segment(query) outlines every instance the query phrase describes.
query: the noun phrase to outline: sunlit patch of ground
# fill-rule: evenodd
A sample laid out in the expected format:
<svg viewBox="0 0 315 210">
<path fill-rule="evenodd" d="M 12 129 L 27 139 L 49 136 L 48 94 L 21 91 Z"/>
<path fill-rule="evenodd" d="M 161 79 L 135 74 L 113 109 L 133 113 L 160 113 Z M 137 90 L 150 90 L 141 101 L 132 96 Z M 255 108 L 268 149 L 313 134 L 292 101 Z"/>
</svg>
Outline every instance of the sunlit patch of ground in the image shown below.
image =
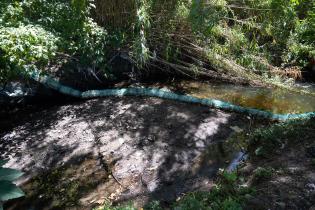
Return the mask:
<svg viewBox="0 0 315 210">
<path fill-rule="evenodd" d="M 159 200 L 168 204 L 184 193 L 195 190 L 209 190 L 213 185 L 213 181 L 220 167 L 225 167 L 239 148 L 230 146 L 224 146 L 223 142 L 240 130 L 248 131 L 257 125 L 257 121 L 245 116 L 233 113 L 228 113 L 202 106 L 152 98 L 137 98 L 125 97 L 116 98 L 97 99 L 65 106 L 52 108 L 35 114 L 24 123 L 1 136 L 0 144 L 1 158 L 9 158 L 9 163 L 5 166 L 21 169 L 25 172 L 24 177 L 19 181 L 28 196 L 18 201 L 12 201 L 10 205 L 34 208 L 39 205 L 43 209 L 51 209 L 60 207 L 71 208 L 89 208 L 99 205 L 103 202 L 108 201 L 119 203 L 131 200 L 139 207 L 152 200 Z"/>
</svg>

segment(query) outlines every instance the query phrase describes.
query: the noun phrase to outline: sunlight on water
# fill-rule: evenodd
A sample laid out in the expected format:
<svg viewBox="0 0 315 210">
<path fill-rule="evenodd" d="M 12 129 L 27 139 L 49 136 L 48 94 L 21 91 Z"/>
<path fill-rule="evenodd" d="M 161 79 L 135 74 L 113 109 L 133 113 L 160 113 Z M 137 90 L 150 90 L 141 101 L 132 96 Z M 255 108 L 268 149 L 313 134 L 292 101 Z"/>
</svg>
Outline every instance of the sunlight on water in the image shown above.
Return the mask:
<svg viewBox="0 0 315 210">
<path fill-rule="evenodd" d="M 293 93 L 289 91 L 280 89 L 274 89 L 255 87 L 250 87 L 226 84 L 211 84 L 196 82 L 187 81 L 183 81 L 176 87 L 183 91 L 187 94 L 197 97 L 202 98 L 211 98 L 226 101 L 241 106 L 255 108 L 272 111 L 274 113 L 296 113 L 311 112 L 315 111 L 315 97 L 310 95 L 303 94 L 297 93 Z"/>
</svg>

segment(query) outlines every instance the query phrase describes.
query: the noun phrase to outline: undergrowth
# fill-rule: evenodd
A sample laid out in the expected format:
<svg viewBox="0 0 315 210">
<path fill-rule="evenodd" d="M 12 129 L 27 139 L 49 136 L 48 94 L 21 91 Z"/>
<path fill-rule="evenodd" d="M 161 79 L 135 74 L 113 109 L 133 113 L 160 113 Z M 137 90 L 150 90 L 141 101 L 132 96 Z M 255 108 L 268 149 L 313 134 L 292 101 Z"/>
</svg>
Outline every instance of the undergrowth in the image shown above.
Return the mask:
<svg viewBox="0 0 315 210">
<path fill-rule="evenodd" d="M 248 139 L 248 147 L 250 152 L 256 156 L 264 157 L 265 158 L 272 157 L 272 154 L 276 154 L 282 151 L 287 145 L 291 145 L 296 143 L 300 143 L 301 133 L 303 133 L 303 141 L 309 140 L 310 141 L 315 138 L 314 128 L 315 126 L 315 122 L 314 118 L 309 120 L 296 120 L 287 122 L 279 123 L 263 128 L 261 128 L 252 133 Z"/>
<path fill-rule="evenodd" d="M 102 74 L 109 75 L 106 66 L 107 59 L 106 57 L 107 33 L 105 29 L 97 25 L 90 16 L 90 12 L 92 4 L 84 3 L 85 1 L 80 2 L 80 0 L 73 1 L 55 0 L 51 1 L 41 0 L 17 1 L 4 0 L 0 2 L 0 83 L 13 79 L 35 69 L 42 71 L 51 71 L 50 67 L 61 62 L 77 62 L 84 71 L 93 71 L 96 75 L 96 72 L 101 70 Z"/>
<path fill-rule="evenodd" d="M 204 210 L 239 210 L 243 209 L 243 206 L 249 196 L 254 193 L 253 189 L 245 187 L 240 186 L 239 182 L 239 178 L 236 172 L 231 172 L 221 171 L 219 175 L 218 181 L 216 186 L 209 192 L 191 192 L 180 198 L 175 202 L 166 208 L 177 210 L 189 210 L 193 209 Z M 109 202 L 103 206 L 94 210 L 133 210 L 137 209 L 131 204 L 127 205 L 116 206 L 112 206 Z M 158 210 L 165 209 L 165 206 L 161 205 L 159 201 L 152 201 L 142 209 L 149 210 Z"/>
<path fill-rule="evenodd" d="M 314 31 L 315 25 L 314 2 L 310 0 L 273 0 L 251 1 L 211 0 L 172 0 L 168 1 L 156 0 L 133 0 L 127 3 L 108 0 L 104 1 L 96 0 L 74 0 L 70 1 L 60 0 L 41 0 L 15 1 L 5 0 L 0 2 L 0 34 L 1 38 L 0 53 L 0 78 L 2 83 L 32 69 L 37 69 L 50 72 L 53 66 L 62 63 L 75 63 L 74 67 L 79 73 L 108 78 L 112 77 L 116 67 L 111 65 L 113 60 L 118 57 L 125 59 L 143 72 L 149 72 L 154 69 L 172 74 L 186 75 L 190 77 L 207 76 L 217 78 L 241 78 L 247 80 L 259 80 L 270 81 L 274 84 L 290 83 L 286 76 L 290 76 L 296 78 L 300 77 L 300 70 L 308 65 L 315 55 Z"/>
</svg>

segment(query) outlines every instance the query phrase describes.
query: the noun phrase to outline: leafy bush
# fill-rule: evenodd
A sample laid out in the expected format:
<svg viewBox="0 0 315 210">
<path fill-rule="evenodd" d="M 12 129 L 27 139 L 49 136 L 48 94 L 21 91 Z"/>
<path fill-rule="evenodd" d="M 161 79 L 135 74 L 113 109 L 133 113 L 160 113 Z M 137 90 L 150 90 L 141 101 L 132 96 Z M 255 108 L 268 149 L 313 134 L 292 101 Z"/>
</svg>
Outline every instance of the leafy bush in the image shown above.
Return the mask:
<svg viewBox="0 0 315 210">
<path fill-rule="evenodd" d="M 51 66 L 59 62 L 60 57 L 63 59 L 74 58 L 70 62 L 74 60 L 85 69 L 89 68 L 107 74 L 107 70 L 106 66 L 107 62 L 106 55 L 107 47 L 107 33 L 105 29 L 100 27 L 89 17 L 92 4 L 84 0 L 75 0 L 71 1 L 57 0 L 51 1 L 45 0 L 17 1 L 13 2 L 8 0 L 4 0 L 0 5 L 0 70 L 0 82 L 11 79 L 22 73 L 24 73 L 32 69 L 44 70 L 49 65 Z M 59 55 L 67 56 L 65 58 Z"/>
<path fill-rule="evenodd" d="M 48 64 L 49 60 L 54 56 L 58 48 L 57 46 L 58 38 L 51 33 L 38 26 L 28 25 L 21 25 L 17 27 L 0 27 L 0 70 L 1 72 L 0 77 L 0 81 L 3 81 L 9 78 L 11 78 L 22 72 L 26 72 L 35 68 L 41 68 Z"/>
<path fill-rule="evenodd" d="M 0 160 L 0 210 L 4 209 L 2 205 L 4 201 L 5 201 L 17 198 L 24 196 L 24 194 L 20 188 L 19 188 L 14 184 L 11 182 L 13 181 L 20 177 L 23 173 L 15 169 L 3 168 L 3 166 L 6 162 L 7 161 Z"/>
<path fill-rule="evenodd" d="M 78 38 L 76 42 L 72 44 L 70 49 L 72 54 L 75 54 L 80 57 L 80 61 L 87 66 L 94 68 L 100 68 L 101 70 L 105 70 L 107 61 L 106 59 L 107 57 L 106 51 L 108 35 L 106 31 L 90 19 L 87 19 L 84 23 L 82 28 L 78 35 Z M 104 71 L 105 75 L 108 72 Z"/>
<path fill-rule="evenodd" d="M 300 143 L 300 137 L 301 133 L 306 133 L 304 140 L 314 138 L 315 133 L 309 132 L 311 127 L 312 129 L 315 125 L 314 118 L 309 120 L 296 120 L 274 124 L 273 125 L 257 129 L 249 136 L 249 151 L 258 156 L 263 156 L 261 157 L 269 158 L 273 157 L 272 154 L 276 154 L 285 149 L 285 144 L 293 144 Z"/>
<path fill-rule="evenodd" d="M 277 138 L 280 136 L 285 132 L 290 132 L 289 127 L 293 128 L 292 125 L 288 124 L 278 124 L 278 125 L 265 128 L 259 129 L 251 135 L 250 142 L 249 146 L 251 151 L 254 151 L 255 155 L 260 156 L 266 157 L 271 154 L 274 153 L 281 148 L 282 143 L 283 143 L 281 138 Z"/>
<path fill-rule="evenodd" d="M 315 58 L 315 2 L 307 4 L 309 8 L 306 14 L 306 18 L 301 20 L 297 23 L 296 32 L 291 35 L 288 44 L 289 51 L 286 57 L 287 61 L 293 61 L 297 63 L 302 66 L 306 66 L 310 60 Z"/>
</svg>

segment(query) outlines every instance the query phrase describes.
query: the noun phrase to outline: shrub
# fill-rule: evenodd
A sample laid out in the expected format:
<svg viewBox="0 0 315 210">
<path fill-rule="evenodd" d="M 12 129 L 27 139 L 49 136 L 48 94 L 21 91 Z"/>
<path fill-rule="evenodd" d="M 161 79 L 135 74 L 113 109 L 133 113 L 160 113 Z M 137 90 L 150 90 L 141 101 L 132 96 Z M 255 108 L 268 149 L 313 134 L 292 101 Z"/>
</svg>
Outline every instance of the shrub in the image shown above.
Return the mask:
<svg viewBox="0 0 315 210">
<path fill-rule="evenodd" d="M 66 58 L 74 58 L 79 65 L 83 65 L 85 69 L 89 68 L 107 74 L 107 70 L 106 66 L 107 62 L 106 56 L 107 48 L 107 33 L 105 29 L 100 27 L 89 17 L 92 5 L 91 1 L 79 0 L 68 1 L 60 0 L 49 1 L 45 0 L 17 1 L 13 2 L 6 0 L 0 3 L 0 71 L 0 83 L 18 76 L 18 74 L 27 72 L 33 69 L 43 70 L 49 64 L 53 65 L 62 56 L 55 57 L 56 53 L 66 56 Z"/>
<path fill-rule="evenodd" d="M 0 77 L 0 81 L 6 80 L 18 75 L 18 74 L 27 72 L 35 68 L 41 68 L 48 64 L 50 59 L 55 56 L 57 49 L 58 38 L 51 33 L 43 29 L 42 27 L 33 25 L 21 25 L 17 27 L 0 27 L 0 70 L 1 72 Z"/>
<path fill-rule="evenodd" d="M 315 2 L 311 3 L 309 3 L 308 7 L 309 7 L 308 11 L 306 13 L 306 18 L 301 20 L 297 23 L 296 31 L 290 37 L 288 44 L 289 51 L 286 57 L 287 61 L 292 61 L 297 63 L 302 66 L 306 66 L 308 63 L 310 59 L 314 59 L 315 57 Z"/>
</svg>

